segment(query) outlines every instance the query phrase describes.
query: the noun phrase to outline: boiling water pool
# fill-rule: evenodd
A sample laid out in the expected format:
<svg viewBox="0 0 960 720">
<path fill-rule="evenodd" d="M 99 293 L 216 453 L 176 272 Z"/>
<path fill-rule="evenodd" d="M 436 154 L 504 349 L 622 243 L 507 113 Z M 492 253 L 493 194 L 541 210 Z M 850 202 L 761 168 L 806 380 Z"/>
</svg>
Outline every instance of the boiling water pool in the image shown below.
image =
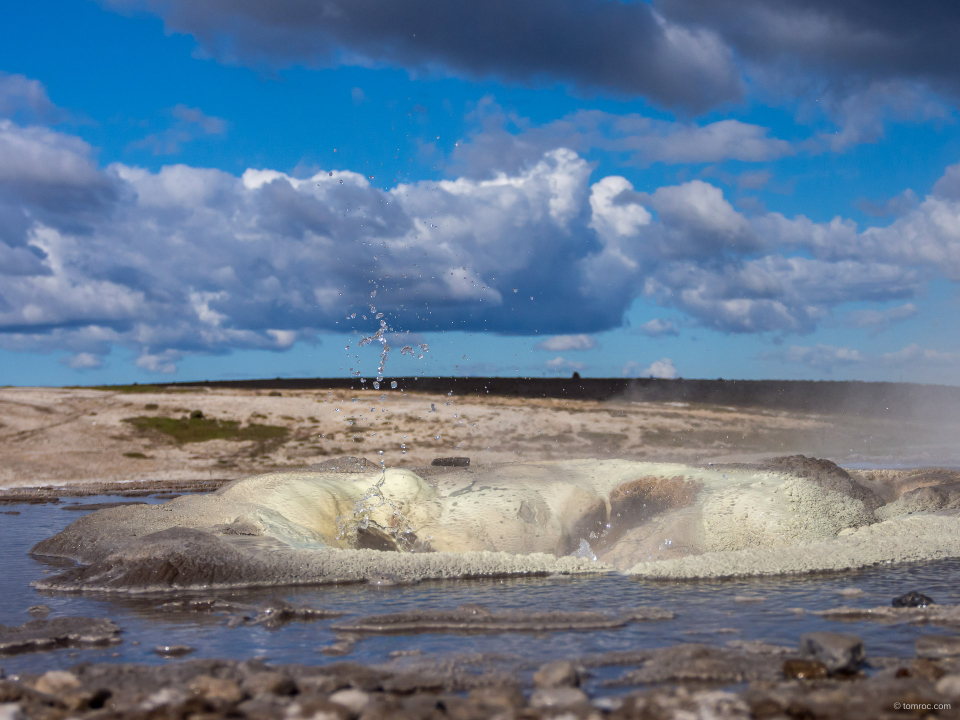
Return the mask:
<svg viewBox="0 0 960 720">
<path fill-rule="evenodd" d="M 888 605 L 893 597 L 916 589 L 942 603 L 960 603 L 960 560 L 885 567 L 818 576 L 678 582 L 635 580 L 612 575 L 428 582 L 404 586 L 354 585 L 208 593 L 200 596 L 253 604 L 275 598 L 344 613 L 345 618 L 412 610 L 451 609 L 467 603 L 481 604 L 491 610 L 627 612 L 639 606 L 656 605 L 677 613 L 673 621 L 637 623 L 612 631 L 485 635 L 429 634 L 367 637 L 358 641 L 347 655 L 334 658 L 320 651 L 338 641 L 332 626 L 343 619 L 289 624 L 274 631 L 261 626 L 227 627 L 228 616 L 197 612 L 172 614 L 158 610 L 157 605 L 185 595 L 67 595 L 40 593 L 29 584 L 55 569 L 28 556 L 32 544 L 55 533 L 79 517 L 83 511 L 66 511 L 70 501 L 56 505 L 6 505 L 0 515 L 0 565 L 3 573 L 0 623 L 16 626 L 28 620 L 27 607 L 42 603 L 52 608 L 51 616 L 111 617 L 123 630 L 121 644 L 104 649 L 68 649 L 0 658 L 7 673 L 65 668 L 82 661 L 154 663 L 174 662 L 152 652 L 159 645 L 187 645 L 197 649 L 190 657 L 265 658 L 274 663 L 324 664 L 343 660 L 368 664 L 387 662 L 396 651 L 420 651 L 422 658 L 487 652 L 507 657 L 532 671 L 538 664 L 560 658 L 573 659 L 596 653 L 657 647 L 692 642 L 721 645 L 733 640 L 757 640 L 796 647 L 802 633 L 820 630 L 855 632 L 864 639 L 868 656 L 912 657 L 915 638 L 924 633 L 944 634 L 945 628 L 883 625 L 869 622 L 842 623 L 798 613 L 794 609 L 819 610 L 845 605 L 864 607 Z M 121 496 L 84 497 L 82 504 L 125 501 Z M 598 670 L 593 684 L 620 672 Z M 840 592 L 853 589 L 864 591 L 853 598 Z"/>
</svg>

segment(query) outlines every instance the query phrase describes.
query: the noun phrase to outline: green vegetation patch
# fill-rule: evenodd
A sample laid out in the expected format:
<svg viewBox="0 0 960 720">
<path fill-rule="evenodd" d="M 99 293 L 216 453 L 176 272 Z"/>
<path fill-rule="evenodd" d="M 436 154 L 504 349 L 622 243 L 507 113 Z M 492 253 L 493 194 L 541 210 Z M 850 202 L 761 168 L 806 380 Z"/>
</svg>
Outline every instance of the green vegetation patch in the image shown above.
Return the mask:
<svg viewBox="0 0 960 720">
<path fill-rule="evenodd" d="M 200 442 L 219 439 L 238 441 L 253 441 L 259 443 L 279 444 L 285 440 L 289 431 L 284 427 L 252 423 L 242 427 L 238 421 L 193 416 L 177 418 L 139 416 L 123 420 L 141 430 L 158 432 L 170 437 L 178 443 Z"/>
<path fill-rule="evenodd" d="M 146 384 L 142 385 L 138 384 L 130 385 L 114 385 L 92 386 L 74 386 L 74 388 L 131 394 L 154 393 L 183 393 L 196 392 L 196 389 L 182 388 L 176 388 L 163 385 Z"/>
</svg>

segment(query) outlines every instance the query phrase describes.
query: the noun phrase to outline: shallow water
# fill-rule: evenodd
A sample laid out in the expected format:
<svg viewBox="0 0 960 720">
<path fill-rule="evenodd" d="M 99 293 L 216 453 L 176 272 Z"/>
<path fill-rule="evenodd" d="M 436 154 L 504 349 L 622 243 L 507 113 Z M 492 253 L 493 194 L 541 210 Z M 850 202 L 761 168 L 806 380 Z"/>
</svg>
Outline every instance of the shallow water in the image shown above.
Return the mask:
<svg viewBox="0 0 960 720">
<path fill-rule="evenodd" d="M 104 649 L 68 649 L 0 658 L 7 673 L 65 668 L 82 661 L 155 663 L 174 662 L 154 655 L 155 646 L 182 644 L 197 648 L 191 657 L 266 658 L 275 663 L 325 664 L 342 660 L 364 663 L 382 663 L 395 651 L 419 650 L 425 657 L 487 652 L 522 660 L 528 671 L 549 660 L 694 642 L 722 645 L 732 640 L 758 640 L 795 647 L 802 633 L 820 630 L 855 632 L 864 638 L 868 656 L 913 656 L 913 643 L 921 633 L 948 634 L 946 628 L 879 625 L 867 622 L 843 623 L 795 613 L 791 609 L 821 610 L 844 605 L 871 607 L 889 604 L 893 596 L 919 589 L 941 603 L 960 603 L 960 560 L 885 567 L 825 575 L 715 581 L 640 581 L 612 575 L 574 577 L 447 581 L 383 587 L 360 585 L 225 592 L 202 594 L 251 604 L 279 597 L 298 604 L 339 611 L 353 617 L 418 609 L 451 609 L 466 603 L 478 603 L 492 610 L 557 611 L 593 610 L 615 614 L 646 605 L 660 606 L 678 614 L 673 621 L 632 624 L 613 631 L 486 635 L 427 634 L 363 638 L 344 657 L 330 657 L 319 650 L 338 641 L 331 626 L 342 620 L 290 624 L 274 631 L 260 626 L 227 628 L 227 615 L 161 612 L 156 606 L 175 598 L 172 594 L 131 597 L 119 595 L 71 595 L 39 593 L 29 583 L 56 569 L 27 556 L 32 544 L 57 532 L 83 513 L 63 510 L 71 501 L 59 504 L 4 506 L 3 511 L 18 511 L 20 515 L 0 514 L 0 567 L 3 573 L 0 624 L 17 625 L 28 620 L 27 607 L 42 603 L 52 608 L 51 616 L 111 617 L 123 630 L 122 644 Z M 621 669 L 599 669 L 592 684 L 619 675 Z M 125 500 L 118 496 L 83 497 L 82 504 Z M 838 592 L 853 588 L 865 591 L 860 597 L 845 597 Z M 763 601 L 743 602 L 744 595 Z"/>
</svg>

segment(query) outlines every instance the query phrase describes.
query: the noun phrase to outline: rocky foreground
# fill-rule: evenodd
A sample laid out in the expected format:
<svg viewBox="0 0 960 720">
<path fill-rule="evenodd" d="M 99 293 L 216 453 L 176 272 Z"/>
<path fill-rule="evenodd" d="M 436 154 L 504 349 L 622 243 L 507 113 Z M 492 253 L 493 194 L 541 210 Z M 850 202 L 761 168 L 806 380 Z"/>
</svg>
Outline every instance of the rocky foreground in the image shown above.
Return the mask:
<svg viewBox="0 0 960 720">
<path fill-rule="evenodd" d="M 817 631 L 802 636 L 796 648 L 738 639 L 721 646 L 690 643 L 661 648 L 601 653 L 557 660 L 538 667 L 523 658 L 484 654 L 429 656 L 418 650 L 398 651 L 386 663 L 368 666 L 343 661 L 320 665 L 271 665 L 262 660 L 172 660 L 162 665 L 82 664 L 65 671 L 5 676 L 0 669 L 0 720 L 83 718 L 270 718 L 327 720 L 521 718 L 627 718 L 680 719 L 958 717 L 960 706 L 960 636 L 927 634 L 917 638 L 914 658 L 869 657 L 858 635 Z M 564 614 L 562 625 L 596 623 L 602 618 L 572 617 L 575 613 L 492 615 L 479 606 L 464 606 L 456 611 L 405 613 L 367 618 L 343 629 L 342 643 L 350 644 L 350 633 L 368 634 L 438 632 L 550 632 Z M 120 642 L 121 629 L 107 619 L 42 617 L 45 606 L 37 606 L 35 619 L 18 627 L 0 627 L 0 656 L 66 647 L 112 646 Z M 889 623 L 928 624 L 955 631 L 960 625 L 960 606 L 936 605 L 924 595 L 910 592 L 886 608 L 860 609 L 858 619 Z M 230 612 L 238 623 L 276 625 L 307 620 L 305 609 L 281 602 L 260 607 L 230 606 L 200 600 L 169 603 Z M 194 651 L 189 646 L 156 647 L 160 657 L 177 658 Z M 666 620 L 672 613 L 649 607 L 642 620 Z M 331 646 L 323 651 L 332 656 L 350 650 Z M 840 607 L 838 617 L 848 617 L 855 610 Z"/>
<path fill-rule="evenodd" d="M 857 636 L 817 632 L 803 637 L 799 650 L 746 642 L 723 647 L 689 644 L 653 650 L 614 653 L 552 662 L 534 671 L 532 686 L 523 686 L 518 675 L 489 667 L 482 657 L 457 657 L 434 661 L 416 656 L 396 658 L 390 665 L 373 667 L 341 662 L 322 666 L 268 665 L 260 661 L 192 660 L 161 665 L 87 664 L 68 670 L 0 679 L 0 719 L 25 718 L 268 718 L 342 720 L 389 718 L 663 718 L 809 718 L 960 717 L 960 665 L 955 658 L 936 656 L 946 648 L 929 641 L 913 659 L 866 658 Z M 602 683 L 601 691 L 586 691 L 580 686 L 601 668 L 625 667 L 620 677 Z"/>
</svg>

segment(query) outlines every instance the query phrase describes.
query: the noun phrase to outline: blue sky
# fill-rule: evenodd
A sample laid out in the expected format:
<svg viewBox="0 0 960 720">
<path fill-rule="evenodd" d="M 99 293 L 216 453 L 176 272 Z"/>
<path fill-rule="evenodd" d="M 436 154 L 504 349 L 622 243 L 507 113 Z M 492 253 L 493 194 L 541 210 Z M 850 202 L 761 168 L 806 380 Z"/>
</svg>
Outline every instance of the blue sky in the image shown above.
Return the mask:
<svg viewBox="0 0 960 720">
<path fill-rule="evenodd" d="M 354 2 L 185 0 L 36 1 L 7 8 L 0 39 L 0 384 L 49 385 L 377 373 L 382 343 L 358 344 L 383 326 L 388 374 L 560 375 L 897 380 L 960 384 L 960 139 L 956 108 L 960 79 L 953 51 L 960 15 L 950 4 L 801 0 L 735 2 L 721 0 L 464 2 L 358 0 Z"/>
</svg>

